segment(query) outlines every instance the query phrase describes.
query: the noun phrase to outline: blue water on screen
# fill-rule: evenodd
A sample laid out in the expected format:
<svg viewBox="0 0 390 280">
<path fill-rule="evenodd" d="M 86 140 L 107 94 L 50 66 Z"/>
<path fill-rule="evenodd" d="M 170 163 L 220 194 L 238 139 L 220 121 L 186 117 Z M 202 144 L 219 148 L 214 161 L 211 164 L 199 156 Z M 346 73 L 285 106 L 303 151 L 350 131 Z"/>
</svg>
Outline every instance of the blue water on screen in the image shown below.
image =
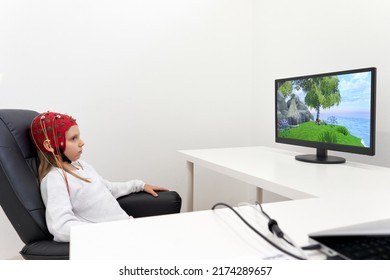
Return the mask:
<svg viewBox="0 0 390 280">
<path fill-rule="evenodd" d="M 361 117 L 337 117 L 336 115 L 336 122 L 338 122 L 334 124 L 345 126 L 351 134 L 362 139 L 364 143 L 363 143 L 366 147 L 370 147 L 370 120 L 369 118 Z M 320 118 L 325 120 L 326 122 L 328 116 L 322 116 L 325 118 Z"/>
</svg>

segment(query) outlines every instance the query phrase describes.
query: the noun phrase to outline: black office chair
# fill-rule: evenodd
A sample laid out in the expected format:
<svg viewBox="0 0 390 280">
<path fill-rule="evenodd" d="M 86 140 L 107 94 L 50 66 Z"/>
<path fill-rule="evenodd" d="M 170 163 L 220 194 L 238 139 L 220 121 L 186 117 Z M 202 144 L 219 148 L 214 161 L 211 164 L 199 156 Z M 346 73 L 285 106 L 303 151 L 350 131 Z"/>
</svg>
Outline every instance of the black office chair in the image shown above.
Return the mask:
<svg viewBox="0 0 390 280">
<path fill-rule="evenodd" d="M 53 237 L 47 229 L 45 218 L 45 207 L 41 198 L 39 187 L 37 181 L 37 169 L 39 164 L 36 150 L 29 136 L 30 123 L 38 113 L 34 111 L 13 109 L 0 109 L 0 204 L 14 228 L 25 245 L 20 252 L 24 259 L 54 259 L 69 259 L 69 243 L 64 243 L 53 241 Z M 143 192 L 133 194 L 119 198 L 118 201 L 124 210 L 135 218 L 149 216 L 175 213 L 179 213 L 181 208 L 181 198 L 177 192 L 173 191 L 160 192 L 157 199 L 148 194 Z"/>
</svg>

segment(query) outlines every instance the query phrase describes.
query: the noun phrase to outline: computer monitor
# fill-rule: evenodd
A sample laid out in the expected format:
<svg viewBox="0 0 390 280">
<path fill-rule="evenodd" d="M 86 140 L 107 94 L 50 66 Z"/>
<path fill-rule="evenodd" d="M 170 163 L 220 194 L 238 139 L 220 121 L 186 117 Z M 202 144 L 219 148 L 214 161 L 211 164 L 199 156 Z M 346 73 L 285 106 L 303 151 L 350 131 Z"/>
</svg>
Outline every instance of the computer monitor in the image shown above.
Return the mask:
<svg viewBox="0 0 390 280">
<path fill-rule="evenodd" d="M 316 148 L 316 154 L 302 155 L 297 155 L 296 160 L 315 163 L 344 163 L 346 158 L 328 155 L 328 150 L 368 155 L 375 154 L 376 72 L 376 67 L 366 68 L 310 75 L 275 80 L 275 138 L 277 143 L 281 143 Z"/>
</svg>

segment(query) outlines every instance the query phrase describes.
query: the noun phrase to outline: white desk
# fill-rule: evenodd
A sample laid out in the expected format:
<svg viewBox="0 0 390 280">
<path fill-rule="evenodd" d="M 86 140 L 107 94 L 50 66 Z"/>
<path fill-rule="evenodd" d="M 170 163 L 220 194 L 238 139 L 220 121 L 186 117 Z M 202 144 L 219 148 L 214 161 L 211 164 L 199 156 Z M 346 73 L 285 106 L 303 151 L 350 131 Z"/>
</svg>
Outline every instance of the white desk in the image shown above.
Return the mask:
<svg viewBox="0 0 390 280">
<path fill-rule="evenodd" d="M 213 149 L 191 150 L 179 151 L 180 155 L 187 161 L 187 187 L 190 194 L 188 203 L 191 210 L 193 203 L 193 179 L 193 166 L 198 165 L 253 185 L 294 200 L 310 198 L 316 198 L 338 200 L 347 204 L 352 200 L 370 203 L 377 202 L 382 199 L 386 202 L 390 197 L 390 168 L 369 165 L 347 161 L 343 164 L 314 164 L 296 161 L 294 157 L 297 153 L 265 147 L 241 147 L 239 148 Z"/>
<path fill-rule="evenodd" d="M 127 220 L 72 227 L 69 257 L 73 260 L 215 260 L 253 260 L 266 259 L 281 254 L 252 231 L 227 208 L 218 208 L 218 209 Z M 303 200 L 266 204 L 263 207 L 271 217 L 277 220 L 282 230 L 300 246 L 308 245 L 308 233 L 340 226 L 379 219 L 383 210 L 388 210 L 388 206 L 377 207 L 372 211 L 361 211 L 361 215 L 351 214 L 350 210 L 343 211 L 342 207 L 333 207 L 316 199 L 307 199 Z M 271 236 L 267 228 L 267 220 L 249 207 L 239 207 L 247 220 L 266 236 Z M 317 252 L 309 252 L 309 258 L 325 258 Z M 389 217 L 383 214 L 383 218 Z"/>
<path fill-rule="evenodd" d="M 390 218 L 390 169 L 381 167 L 350 162 L 334 165 L 312 164 L 296 161 L 292 152 L 278 150 L 262 147 L 247 147 L 241 148 L 182 151 L 179 153 L 186 159 L 188 168 L 188 187 L 193 191 L 193 165 L 198 164 L 210 169 L 292 199 L 291 201 L 264 204 L 264 208 L 279 224 L 282 229 L 299 245 L 307 245 L 308 241 L 307 233 L 316 231 L 386 218 Z M 249 229 L 228 209 L 219 209 L 215 211 L 211 210 L 90 225 L 86 226 L 74 227 L 71 234 L 71 259 L 246 259 L 257 259 L 267 257 L 271 247 Z M 261 233 L 267 233 L 266 221 L 257 219 L 249 206 L 243 210 L 256 227 L 261 228 Z"/>
<path fill-rule="evenodd" d="M 73 227 L 71 232 L 70 255 L 71 260 L 84 259 L 93 260 L 106 259 L 119 260 L 123 259 L 140 260 L 215 260 L 238 259 L 263 259 L 270 255 L 280 254 L 252 231 L 227 208 L 219 208 L 214 211 L 210 210 L 143 218 Z M 265 219 L 250 207 L 240 207 L 240 211 L 244 213 L 245 217 L 262 232 L 269 236 Z"/>
<path fill-rule="evenodd" d="M 259 146 L 249 147 L 191 150 L 179 151 L 180 155 L 187 161 L 187 187 L 189 191 L 189 206 L 193 205 L 193 173 L 194 165 L 199 165 L 209 169 L 283 196 L 292 199 L 292 201 L 267 204 L 266 206 L 270 214 L 284 227 L 290 230 L 290 234 L 301 244 L 307 243 L 307 233 L 329 228 L 382 219 L 390 218 L 390 168 L 370 165 L 347 161 L 343 164 L 316 164 L 297 161 L 294 152 Z"/>
</svg>

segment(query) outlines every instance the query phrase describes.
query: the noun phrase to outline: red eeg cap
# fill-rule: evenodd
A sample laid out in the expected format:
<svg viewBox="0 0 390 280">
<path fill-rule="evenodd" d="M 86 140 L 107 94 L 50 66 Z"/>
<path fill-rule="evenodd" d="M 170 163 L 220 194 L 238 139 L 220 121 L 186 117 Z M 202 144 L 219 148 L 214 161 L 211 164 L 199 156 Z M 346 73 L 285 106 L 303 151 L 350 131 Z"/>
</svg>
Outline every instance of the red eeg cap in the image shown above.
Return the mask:
<svg viewBox="0 0 390 280">
<path fill-rule="evenodd" d="M 34 118 L 31 124 L 31 129 L 30 133 L 37 148 L 41 151 L 45 153 L 51 153 L 44 148 L 43 144 L 46 139 L 49 139 L 51 145 L 54 149 L 56 154 L 58 149 L 65 152 L 66 144 L 65 132 L 72 126 L 77 125 L 76 120 L 70 116 L 63 114 L 48 111 L 40 114 Z"/>
</svg>

